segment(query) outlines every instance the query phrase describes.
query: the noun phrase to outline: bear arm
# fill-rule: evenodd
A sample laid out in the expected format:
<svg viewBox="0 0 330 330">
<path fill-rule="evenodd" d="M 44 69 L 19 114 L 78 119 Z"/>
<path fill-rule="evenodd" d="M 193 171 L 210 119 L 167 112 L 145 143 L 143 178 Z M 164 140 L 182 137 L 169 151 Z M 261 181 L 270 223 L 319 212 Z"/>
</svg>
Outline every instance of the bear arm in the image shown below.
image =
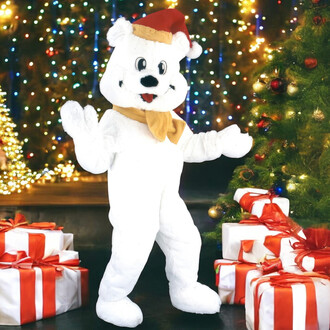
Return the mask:
<svg viewBox="0 0 330 330">
<path fill-rule="evenodd" d="M 106 111 L 98 124 L 97 128 L 93 133 L 86 136 L 79 136 L 78 138 L 74 138 L 75 151 L 78 162 L 83 169 L 91 173 L 96 174 L 100 174 L 105 172 L 109 170 L 114 158 L 115 154 L 115 140 L 114 133 L 111 129 L 111 123 L 109 123 L 109 111 Z"/>
<path fill-rule="evenodd" d="M 183 152 L 183 158 L 185 162 L 196 162 L 196 163 L 213 160 L 219 158 L 222 153 L 221 147 L 220 149 L 218 145 L 217 131 L 212 131 L 204 133 L 193 134 L 187 125 L 180 140 L 178 143 Z"/>
</svg>

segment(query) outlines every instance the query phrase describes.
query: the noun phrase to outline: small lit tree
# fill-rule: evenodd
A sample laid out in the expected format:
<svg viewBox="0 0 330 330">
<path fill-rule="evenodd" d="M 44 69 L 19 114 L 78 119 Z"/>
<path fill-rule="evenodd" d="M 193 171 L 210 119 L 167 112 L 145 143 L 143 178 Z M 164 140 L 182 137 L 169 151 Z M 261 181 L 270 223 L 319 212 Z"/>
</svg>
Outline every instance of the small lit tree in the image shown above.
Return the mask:
<svg viewBox="0 0 330 330">
<path fill-rule="evenodd" d="M 18 133 L 14 130 L 16 126 L 13 122 L 9 114 L 10 110 L 6 108 L 5 101 L 5 93 L 0 90 L 0 194 L 10 194 L 14 192 L 21 192 L 23 188 L 29 187 L 30 183 L 33 183 L 36 176 L 26 165 L 23 154 L 22 144 L 18 139 Z"/>
</svg>

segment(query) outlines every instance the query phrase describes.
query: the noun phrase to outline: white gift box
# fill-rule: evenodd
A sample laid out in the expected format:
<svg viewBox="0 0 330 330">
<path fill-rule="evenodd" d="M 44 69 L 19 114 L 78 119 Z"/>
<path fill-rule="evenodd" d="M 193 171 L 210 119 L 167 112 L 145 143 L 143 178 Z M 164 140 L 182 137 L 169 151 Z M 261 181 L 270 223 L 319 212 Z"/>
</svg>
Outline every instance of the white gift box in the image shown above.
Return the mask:
<svg viewBox="0 0 330 330">
<path fill-rule="evenodd" d="M 242 263 L 224 259 L 217 259 L 214 263 L 214 267 L 216 275 L 216 285 L 218 288 L 218 292 L 222 303 L 233 304 L 245 304 L 245 298 L 246 278 L 248 272 L 253 272 L 257 278 L 262 275 L 261 269 L 257 269 L 257 266 L 252 264 Z"/>
<path fill-rule="evenodd" d="M 256 197 L 261 195 L 265 195 L 264 199 L 254 201 L 250 207 L 252 209 L 248 210 L 251 214 L 258 216 L 256 217 L 261 217 L 265 204 L 270 204 L 271 202 L 278 205 L 284 214 L 287 216 L 289 215 L 290 204 L 288 199 L 283 197 L 273 197 L 271 201 L 270 196 L 267 196 L 268 192 L 267 190 L 254 188 L 240 188 L 236 190 L 233 198 L 236 202 L 240 203 L 241 199 L 245 194 L 249 193 L 251 197 Z"/>
<path fill-rule="evenodd" d="M 303 330 L 311 329 L 328 330 L 330 325 L 330 318 L 329 314 L 330 308 L 330 281 L 327 279 L 312 277 L 307 279 L 307 283 L 296 279 L 296 283 L 273 286 L 267 279 L 264 283 L 264 278 L 275 277 L 282 277 L 277 273 L 267 275 L 256 279 L 255 274 L 248 272 L 246 280 L 246 290 L 245 294 L 246 298 L 245 308 L 246 320 L 246 325 L 249 330 L 278 330 L 282 329 Z M 298 276 L 301 274 L 297 269 Z M 255 311 L 255 306 L 259 309 Z M 258 282 L 262 283 L 259 286 Z"/>
<path fill-rule="evenodd" d="M 20 251 L 25 251 L 28 255 L 34 259 L 43 258 L 57 253 L 62 250 L 73 249 L 73 234 L 69 233 L 64 233 L 60 230 L 47 230 L 24 228 L 19 228 L 19 227 L 0 234 L 0 255 L 5 252 Z"/>
<path fill-rule="evenodd" d="M 257 263 L 261 262 L 266 257 L 272 256 L 275 257 L 277 256 L 263 244 L 267 236 L 274 236 L 282 233 L 278 231 L 270 230 L 264 225 L 256 225 L 233 223 L 223 223 L 222 228 L 222 255 L 224 259 L 244 261 L 246 262 Z M 297 241 L 297 240 L 291 237 L 281 239 L 280 254 L 281 255 L 292 253 L 293 249 L 290 244 Z M 251 252 L 244 252 L 242 242 L 246 241 L 254 241 Z M 240 260 L 240 254 L 243 259 Z"/>
<path fill-rule="evenodd" d="M 86 304 L 88 299 L 88 270 L 80 267 L 54 266 L 44 266 L 29 268 L 12 268 L 2 269 L 0 264 L 0 325 L 19 325 L 35 321 L 63 313 L 70 310 L 75 309 Z M 63 251 L 59 253 L 59 263 L 64 263 L 70 260 L 78 260 L 78 253 L 74 251 Z"/>
</svg>

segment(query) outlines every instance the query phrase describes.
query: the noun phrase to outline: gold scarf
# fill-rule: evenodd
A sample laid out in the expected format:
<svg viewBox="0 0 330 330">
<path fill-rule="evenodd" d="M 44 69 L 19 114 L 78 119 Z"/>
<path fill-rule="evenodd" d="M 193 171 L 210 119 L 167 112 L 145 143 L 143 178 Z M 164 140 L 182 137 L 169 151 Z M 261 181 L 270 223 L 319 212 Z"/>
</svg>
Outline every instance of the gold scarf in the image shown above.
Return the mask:
<svg viewBox="0 0 330 330">
<path fill-rule="evenodd" d="M 138 122 L 147 124 L 150 131 L 155 138 L 160 141 L 163 142 L 167 136 L 172 143 L 177 144 L 184 130 L 186 124 L 185 121 L 173 118 L 170 112 L 146 111 L 131 107 L 130 108 L 126 108 L 114 105 L 112 109 L 131 119 L 138 121 Z"/>
</svg>

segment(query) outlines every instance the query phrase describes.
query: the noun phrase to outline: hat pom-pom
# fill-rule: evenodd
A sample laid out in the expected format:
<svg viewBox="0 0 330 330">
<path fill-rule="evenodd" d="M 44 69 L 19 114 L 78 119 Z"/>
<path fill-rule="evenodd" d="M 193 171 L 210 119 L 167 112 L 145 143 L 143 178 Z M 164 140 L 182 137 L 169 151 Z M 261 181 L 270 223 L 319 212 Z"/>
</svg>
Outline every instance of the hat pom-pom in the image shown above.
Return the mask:
<svg viewBox="0 0 330 330">
<path fill-rule="evenodd" d="M 187 58 L 188 57 L 192 59 L 195 59 L 199 57 L 201 55 L 202 51 L 202 47 L 195 41 L 192 42 L 192 47 L 190 49 L 187 54 Z"/>
</svg>

